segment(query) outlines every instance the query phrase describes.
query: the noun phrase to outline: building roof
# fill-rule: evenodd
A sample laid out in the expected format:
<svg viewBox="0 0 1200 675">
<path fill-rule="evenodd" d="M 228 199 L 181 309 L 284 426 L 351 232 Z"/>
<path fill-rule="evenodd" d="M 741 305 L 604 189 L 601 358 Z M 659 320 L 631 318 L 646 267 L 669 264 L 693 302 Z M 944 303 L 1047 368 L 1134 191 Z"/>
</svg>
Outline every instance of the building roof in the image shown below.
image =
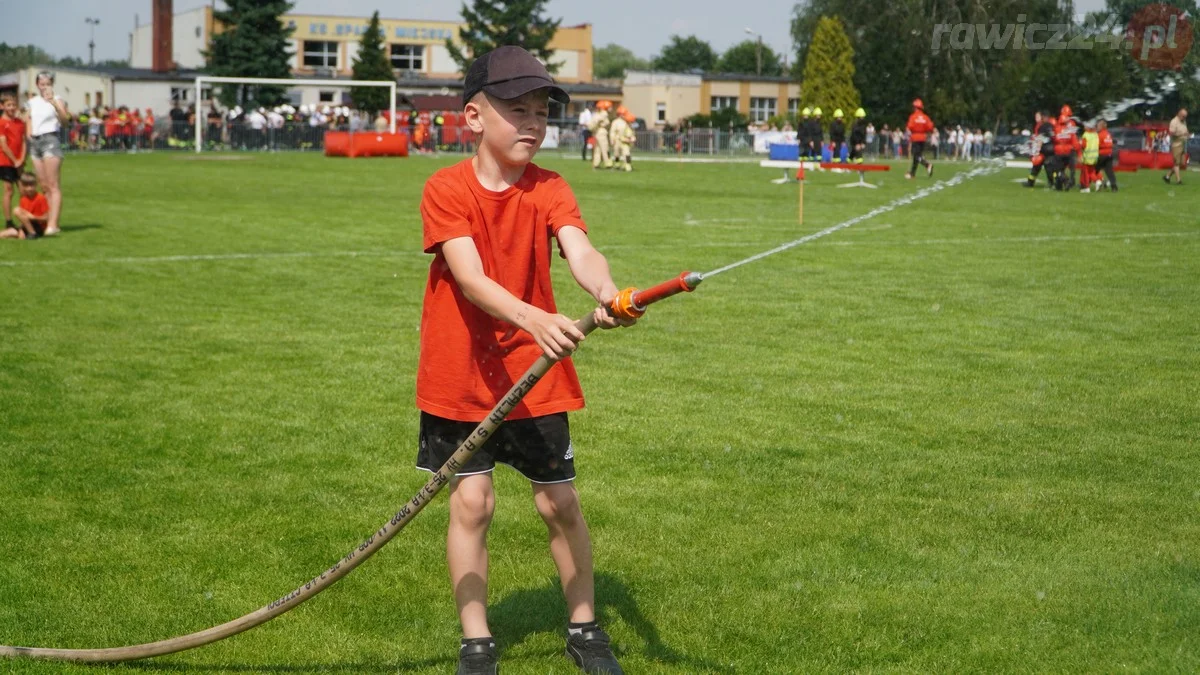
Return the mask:
<svg viewBox="0 0 1200 675">
<path fill-rule="evenodd" d="M 702 80 L 713 81 L 735 81 L 758 82 L 783 83 L 794 83 L 797 81 L 787 76 L 775 76 L 759 75 L 739 73 L 710 73 L 701 74 Z"/>
<path fill-rule="evenodd" d="M 116 80 L 165 81 L 193 81 L 196 76 L 206 74 L 201 71 L 187 69 L 162 72 L 141 68 L 98 67 L 76 67 L 38 66 L 37 69 L 44 69 L 53 72 L 68 72 L 82 74 L 89 74 Z"/>
</svg>

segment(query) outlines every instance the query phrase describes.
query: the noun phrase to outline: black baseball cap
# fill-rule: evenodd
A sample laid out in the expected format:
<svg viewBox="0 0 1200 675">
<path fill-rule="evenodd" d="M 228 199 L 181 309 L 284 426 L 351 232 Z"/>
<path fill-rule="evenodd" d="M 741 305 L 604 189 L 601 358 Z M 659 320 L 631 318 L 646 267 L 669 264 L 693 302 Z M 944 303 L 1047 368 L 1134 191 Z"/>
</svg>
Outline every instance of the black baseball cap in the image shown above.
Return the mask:
<svg viewBox="0 0 1200 675">
<path fill-rule="evenodd" d="M 553 81 L 544 65 L 526 50 L 517 46 L 501 46 L 476 58 L 469 67 L 464 81 L 463 102 L 464 107 L 480 90 L 502 100 L 516 99 L 536 89 L 547 88 L 551 99 L 565 104 L 570 102 L 568 94 Z"/>
</svg>

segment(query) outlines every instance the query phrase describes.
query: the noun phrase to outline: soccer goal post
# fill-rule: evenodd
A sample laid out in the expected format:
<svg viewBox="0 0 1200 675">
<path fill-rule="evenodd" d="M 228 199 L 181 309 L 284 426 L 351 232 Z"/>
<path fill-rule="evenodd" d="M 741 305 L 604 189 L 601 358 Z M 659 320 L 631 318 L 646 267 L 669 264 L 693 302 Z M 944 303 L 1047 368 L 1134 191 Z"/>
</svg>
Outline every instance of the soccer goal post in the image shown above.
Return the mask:
<svg viewBox="0 0 1200 675">
<path fill-rule="evenodd" d="M 228 84 L 273 85 L 284 87 L 309 86 L 330 88 L 363 87 L 387 87 L 390 93 L 389 100 L 390 111 L 389 133 L 396 133 L 396 96 L 397 86 L 395 81 L 332 80 L 326 79 L 251 78 L 216 76 L 202 76 L 195 77 L 195 100 L 199 106 L 203 86 L 207 84 Z M 194 122 L 195 152 L 200 153 L 203 145 L 202 126 L 202 116 L 197 108 Z"/>
</svg>

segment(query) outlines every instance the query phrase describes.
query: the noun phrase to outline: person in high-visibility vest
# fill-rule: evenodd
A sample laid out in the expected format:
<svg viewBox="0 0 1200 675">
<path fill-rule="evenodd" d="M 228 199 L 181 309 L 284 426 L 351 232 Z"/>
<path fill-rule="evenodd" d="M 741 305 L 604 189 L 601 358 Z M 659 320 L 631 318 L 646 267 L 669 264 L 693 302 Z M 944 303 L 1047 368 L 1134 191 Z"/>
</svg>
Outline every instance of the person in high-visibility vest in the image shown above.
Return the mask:
<svg viewBox="0 0 1200 675">
<path fill-rule="evenodd" d="M 805 107 L 801 112 L 801 118 L 798 122 L 797 129 L 797 138 L 799 145 L 799 154 L 802 159 L 808 159 L 810 156 L 810 120 L 812 111 L 810 107 Z"/>
<path fill-rule="evenodd" d="M 832 148 L 832 155 L 835 162 L 840 160 L 841 149 L 845 142 L 846 138 L 846 133 L 844 121 L 844 112 L 839 108 L 833 112 L 833 120 L 830 126 L 830 140 Z"/>
<path fill-rule="evenodd" d="M 609 131 L 612 102 L 607 100 L 601 100 L 597 104 L 595 113 L 590 124 L 591 131 L 595 140 L 592 165 L 594 170 L 601 167 L 612 168 L 613 163 L 609 153 Z"/>
<path fill-rule="evenodd" d="M 852 163 L 863 164 L 863 153 L 866 145 L 867 127 L 865 110 L 860 107 L 854 112 L 855 120 L 850 135 L 850 149 L 849 158 Z"/>
<path fill-rule="evenodd" d="M 1099 158 L 1099 136 L 1093 124 L 1087 122 L 1082 139 L 1082 161 L 1083 165 L 1081 181 L 1081 192 L 1087 192 L 1093 189 L 1094 184 L 1098 189 L 1098 177 L 1096 168 Z"/>
</svg>

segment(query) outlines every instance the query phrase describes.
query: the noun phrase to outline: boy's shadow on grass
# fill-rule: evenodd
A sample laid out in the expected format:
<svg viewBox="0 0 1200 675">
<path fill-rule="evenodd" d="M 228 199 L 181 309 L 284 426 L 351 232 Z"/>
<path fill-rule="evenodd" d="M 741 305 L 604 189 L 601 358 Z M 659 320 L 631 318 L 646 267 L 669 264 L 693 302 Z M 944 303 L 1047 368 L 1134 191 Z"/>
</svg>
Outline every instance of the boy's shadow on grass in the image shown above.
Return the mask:
<svg viewBox="0 0 1200 675">
<path fill-rule="evenodd" d="M 518 644 L 534 633 L 551 633 L 565 637 L 563 619 L 567 615 L 559 580 L 555 575 L 542 587 L 513 592 L 488 609 L 489 622 L 500 646 L 502 662 L 504 647 Z M 649 659 L 659 663 L 684 667 L 688 672 L 732 672 L 732 670 L 698 658 L 681 655 L 663 642 L 655 625 L 642 613 L 630 588 L 619 577 L 606 573 L 596 573 L 595 578 L 596 616 L 601 625 L 611 624 L 618 617 L 634 630 L 644 643 L 644 652 Z M 631 645 L 616 645 L 618 658 L 622 652 L 629 652 Z"/>
<path fill-rule="evenodd" d="M 500 647 L 502 663 L 505 648 L 519 644 L 533 634 L 548 633 L 563 636 L 566 609 L 557 577 L 550 577 L 542 587 L 514 591 L 488 609 L 489 620 Z M 598 619 L 603 626 L 619 618 L 636 632 L 644 644 L 644 652 L 650 661 L 679 667 L 686 672 L 730 673 L 734 670 L 699 658 L 681 655 L 663 642 L 657 629 L 641 611 L 630 588 L 619 577 L 606 573 L 597 573 L 595 579 Z M 288 665 L 272 664 L 185 664 L 150 660 L 121 665 L 130 670 L 181 672 L 293 673 L 318 671 L 336 673 L 388 673 L 405 672 L 441 666 L 453 666 L 457 661 L 457 654 L 449 653 L 442 657 L 404 662 L 301 664 Z M 632 645 L 617 645 L 617 653 L 629 652 Z"/>
</svg>

